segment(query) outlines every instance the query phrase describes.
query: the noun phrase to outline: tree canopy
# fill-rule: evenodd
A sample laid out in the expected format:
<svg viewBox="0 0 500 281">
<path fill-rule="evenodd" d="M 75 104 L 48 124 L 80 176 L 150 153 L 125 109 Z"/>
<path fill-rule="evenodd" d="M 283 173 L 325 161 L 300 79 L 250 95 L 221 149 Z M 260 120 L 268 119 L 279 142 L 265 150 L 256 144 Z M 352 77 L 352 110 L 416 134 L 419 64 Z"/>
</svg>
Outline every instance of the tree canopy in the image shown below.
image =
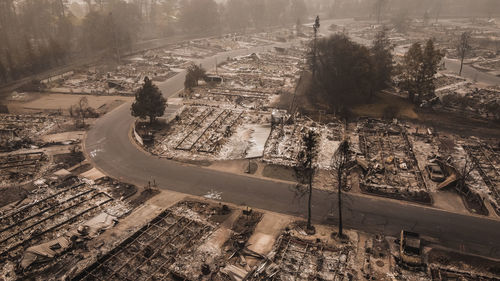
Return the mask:
<svg viewBox="0 0 500 281">
<path fill-rule="evenodd" d="M 408 93 L 409 100 L 419 105 L 424 99 L 424 97 L 434 97 L 435 89 L 435 76 L 438 70 L 439 65 L 444 55 L 441 51 L 435 48 L 433 41 L 431 39 L 427 41 L 425 48 L 423 48 L 419 42 L 413 44 L 405 55 L 401 66 L 400 81 L 400 88 Z"/>
<path fill-rule="evenodd" d="M 346 107 L 367 101 L 373 90 L 374 68 L 369 49 L 352 41 L 345 34 L 339 34 L 326 38 L 318 39 L 317 48 L 316 63 L 310 61 L 311 67 L 316 67 L 314 79 L 310 93 L 318 94 L 320 101 L 328 103 L 332 109 L 338 112 L 342 112 Z"/>
<path fill-rule="evenodd" d="M 188 67 L 187 71 L 184 85 L 186 90 L 191 90 L 195 87 L 198 86 L 199 80 L 205 78 L 206 76 L 206 70 L 200 66 L 193 64 L 192 64 Z"/>
<path fill-rule="evenodd" d="M 374 92 L 380 91 L 386 89 L 391 86 L 392 80 L 392 76 L 394 68 L 393 65 L 393 57 L 392 53 L 393 49 L 393 46 L 388 38 L 386 32 L 385 28 L 376 34 L 371 51 L 373 61 L 374 71 L 374 81 L 373 88 Z"/>
<path fill-rule="evenodd" d="M 153 124 L 157 117 L 163 116 L 166 108 L 166 100 L 157 86 L 153 84 L 151 80 L 147 77 L 145 77 L 143 87 L 136 92 L 135 97 L 135 102 L 132 104 L 131 111 L 132 116 L 142 118 L 149 118 L 150 124 Z"/>
</svg>

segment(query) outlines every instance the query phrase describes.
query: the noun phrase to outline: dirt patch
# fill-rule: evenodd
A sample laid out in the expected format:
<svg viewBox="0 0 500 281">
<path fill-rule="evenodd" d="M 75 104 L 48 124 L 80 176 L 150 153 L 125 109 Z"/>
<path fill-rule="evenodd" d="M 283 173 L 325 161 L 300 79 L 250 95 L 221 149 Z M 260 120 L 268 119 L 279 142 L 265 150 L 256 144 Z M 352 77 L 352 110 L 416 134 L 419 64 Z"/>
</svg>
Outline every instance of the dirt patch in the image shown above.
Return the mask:
<svg viewBox="0 0 500 281">
<path fill-rule="evenodd" d="M 213 164 L 211 163 L 213 162 L 206 160 L 200 160 L 182 159 L 178 159 L 180 160 L 175 160 L 182 163 L 186 163 L 187 164 L 200 166 L 207 167 Z"/>
<path fill-rule="evenodd" d="M 84 173 L 92 169 L 94 167 L 90 164 L 83 164 L 72 170 L 71 172 L 77 175 Z"/>
<path fill-rule="evenodd" d="M 387 93 L 380 93 L 375 96 L 375 99 L 373 103 L 356 106 L 352 110 L 353 113 L 359 116 L 364 116 L 376 118 L 384 118 L 388 107 L 389 106 L 394 109 L 396 113 L 394 117 L 398 118 L 409 119 L 419 119 L 419 115 L 415 111 L 415 107 L 407 100 L 403 98 Z"/>
<path fill-rule="evenodd" d="M 1 188 L 0 191 L 0 207 L 2 207 L 13 202 L 22 200 L 23 199 L 27 197 L 28 193 L 28 191 L 21 187 L 17 186 L 12 187 Z"/>
<path fill-rule="evenodd" d="M 297 178 L 295 172 L 293 168 L 279 165 L 271 164 L 265 166 L 261 174 L 265 177 L 271 178 L 288 181 L 297 181 Z"/>
<path fill-rule="evenodd" d="M 250 162 L 247 168 L 246 173 L 251 174 L 255 174 L 258 169 L 258 164 L 254 162 Z"/>
<path fill-rule="evenodd" d="M 446 251 L 438 249 L 434 249 L 429 252 L 428 257 L 429 263 L 432 263 L 447 267 L 452 267 L 456 269 L 467 271 L 472 269 L 475 271 L 483 273 L 489 273 L 497 276 L 500 272 L 500 266 L 498 261 L 491 260 L 480 257 L 474 256 L 464 255 L 459 253 Z"/>
<path fill-rule="evenodd" d="M 471 192 L 467 195 L 460 193 L 462 200 L 466 208 L 472 213 L 478 214 L 479 215 L 488 216 L 489 212 L 485 205 L 483 200 L 480 195 L 474 192 Z"/>
<path fill-rule="evenodd" d="M 462 114 L 453 113 L 453 112 L 442 113 L 431 111 L 420 110 L 418 113 L 420 123 L 437 131 L 447 132 L 457 134 L 464 136 L 475 136 L 485 138 L 500 138 L 500 124 L 490 121 L 468 118 Z"/>
<path fill-rule="evenodd" d="M 72 106 L 78 103 L 79 100 L 83 97 L 88 97 L 88 95 L 57 94 L 56 94 L 26 93 L 26 100 L 13 100 L 9 101 L 9 110 L 19 113 L 28 112 L 51 111 L 61 111 L 66 112 Z M 89 106 L 96 109 L 101 113 L 105 113 L 110 111 L 125 102 L 132 101 L 133 98 L 120 96 L 93 96 L 88 98 Z"/>
<path fill-rule="evenodd" d="M 61 168 L 67 169 L 72 167 L 86 159 L 81 151 L 76 151 L 74 152 L 62 154 L 58 154 L 53 156 L 53 162 L 56 164 L 60 165 Z"/>
<path fill-rule="evenodd" d="M 135 207 L 136 207 L 140 206 L 153 197 L 160 193 L 160 191 L 155 189 L 146 189 L 141 192 L 140 195 L 131 200 L 130 204 Z"/>
<path fill-rule="evenodd" d="M 137 191 L 137 187 L 134 185 L 119 182 L 108 177 L 104 177 L 95 181 L 97 185 L 103 185 L 101 186 L 109 187 L 111 191 L 111 194 L 114 198 L 123 200 L 129 198 L 134 195 Z"/>
</svg>

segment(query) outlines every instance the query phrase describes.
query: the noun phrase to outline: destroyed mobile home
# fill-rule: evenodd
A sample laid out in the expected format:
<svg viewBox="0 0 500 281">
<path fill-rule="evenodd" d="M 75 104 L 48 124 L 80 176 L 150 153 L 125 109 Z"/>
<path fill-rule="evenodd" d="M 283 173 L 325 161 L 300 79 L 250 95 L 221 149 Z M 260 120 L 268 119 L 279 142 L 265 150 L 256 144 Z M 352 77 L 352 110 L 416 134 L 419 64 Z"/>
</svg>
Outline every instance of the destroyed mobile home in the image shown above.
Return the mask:
<svg viewBox="0 0 500 281">
<path fill-rule="evenodd" d="M 339 228 L 317 224 L 315 233 L 310 233 L 300 218 L 250 208 L 240 201 L 239 206 L 221 202 L 223 193 L 213 189 L 202 198 L 159 189 L 154 178 L 142 187 L 106 177 L 94 166 L 98 153 L 106 154 L 97 144 L 87 151 L 82 143 L 86 133 L 69 131 L 87 118 L 76 114 L 72 105 L 70 118 L 60 110 L 45 111 L 32 108 L 29 114 L 0 114 L 0 280 L 219 280 L 223 281 L 278 280 L 441 280 L 500 280 L 499 261 L 443 250 L 438 239 L 414 232 L 415 226 L 388 234 L 387 225 L 377 234 Z M 500 214 L 500 143 L 495 138 L 461 136 L 399 112 L 389 116 L 366 117 L 353 110 L 353 118 L 342 119 L 335 110 L 307 110 L 299 96 L 310 67 L 311 38 L 317 26 L 303 34 L 298 23 L 295 30 L 280 28 L 270 32 L 233 34 L 174 43 L 157 48 L 126 53 L 103 65 L 86 65 L 36 82 L 37 92 L 14 92 L 12 96 L 58 95 L 67 97 L 122 98 L 121 102 L 133 101 L 148 76 L 162 91 L 169 86 L 168 80 L 192 67 L 208 67 L 207 76 L 167 98 L 168 113 L 149 123 L 139 118 L 130 128 L 127 141 L 136 142 L 150 158 L 163 158 L 225 170 L 244 163 L 249 176 L 273 178 L 298 189 L 300 156 L 306 147 L 304 138 L 310 131 L 317 134 L 317 156 L 311 166 L 315 171 L 310 188 L 330 192 L 338 186 L 340 206 L 341 192 L 364 193 L 360 197 L 394 203 L 391 199 L 411 201 L 414 208 L 436 209 L 486 220 L 496 220 Z M 410 113 L 457 114 L 489 124 L 496 124 L 500 118 L 499 88 L 446 70 L 446 65 L 464 60 L 467 68 L 498 76 L 499 58 L 491 46 L 499 42 L 498 28 L 486 20 L 479 29 L 477 20 L 436 20 L 435 25 L 416 20 L 404 20 L 405 31 L 392 22 L 387 32 L 398 64 L 412 43 L 434 36 L 436 45 L 447 53 L 434 82 L 435 92 L 422 96 Z M 359 44 L 369 45 L 382 25 L 370 20 L 338 20 L 327 28 L 330 33 L 348 34 Z M 462 59 L 451 42 L 463 32 L 471 32 L 475 49 Z M 347 160 L 338 185 L 334 160 L 343 144 L 348 144 Z M 400 89 L 398 77 L 383 94 L 406 99 L 410 94 Z M 86 121 L 91 126 L 101 111 L 92 109 L 96 114 Z M 463 200 L 448 209 L 448 198 Z M 337 215 L 332 208 L 324 222 Z"/>
<path fill-rule="evenodd" d="M 133 96 L 135 92 L 142 84 L 144 77 L 148 77 L 157 82 L 163 82 L 181 72 L 197 60 L 215 55 L 224 52 L 271 44 L 282 31 L 278 31 L 274 34 L 257 34 L 250 36 L 231 35 L 220 38 L 212 38 L 195 40 L 174 44 L 159 48 L 130 54 L 118 63 L 110 63 L 104 66 L 94 66 L 64 73 L 40 81 L 40 88 L 45 92 L 51 93 L 97 95 L 118 95 Z"/>
<path fill-rule="evenodd" d="M 209 82 L 183 94 L 177 113 L 166 121 L 162 128 L 150 130 L 138 129 L 139 134 L 151 140 L 145 146 L 151 153 L 165 158 L 183 161 L 199 160 L 206 161 L 249 159 L 261 160 L 265 164 L 293 167 L 297 164 L 297 158 L 302 146 L 302 137 L 310 128 L 319 133 L 319 155 L 316 165 L 321 170 L 330 171 L 332 158 L 341 141 L 347 137 L 354 145 L 352 162 L 356 162 L 360 168 L 360 172 L 353 171 L 353 175 L 359 177 L 359 187 L 362 192 L 426 204 L 433 204 L 432 193 L 439 192 L 436 176 L 429 168 L 435 161 L 436 157 L 444 159 L 451 155 L 438 150 L 439 137 L 431 133 L 407 131 L 414 125 L 409 122 L 396 122 L 368 119 L 360 119 L 355 125 L 357 130 L 334 119 L 325 125 L 275 107 L 276 102 L 285 96 L 293 96 L 293 86 L 297 81 L 304 49 L 293 47 L 279 52 L 274 51 L 239 57 L 219 65 L 217 75 L 222 78 L 218 83 Z M 466 207 L 473 212 L 484 213 L 483 198 L 495 198 L 495 189 L 488 190 L 481 187 L 492 186 L 489 182 L 469 183 L 457 191 L 464 199 Z M 462 83 L 463 79 L 448 75 L 442 75 L 437 82 L 441 89 Z M 445 174 L 444 167 L 438 167 L 442 174 L 438 177 L 449 180 L 454 173 Z M 493 208 L 498 211 L 496 199 L 492 199 Z M 453 186 L 457 181 L 451 181 L 445 186 Z M 243 74 L 246 79 L 245 83 L 239 82 Z M 453 155 L 458 161 L 464 155 Z M 460 169 L 461 164 L 453 163 L 456 169 Z"/>
<path fill-rule="evenodd" d="M 99 248 L 85 247 L 99 238 L 99 233 L 106 229 L 111 230 L 120 226 L 115 223 L 128 220 L 119 214 L 101 213 L 85 222 L 82 218 L 77 228 L 49 241 L 32 246 L 26 246 L 16 270 L 7 275 L 42 280 L 33 273 L 46 273 L 44 280 L 217 280 L 225 281 L 254 280 L 360 280 L 368 279 L 379 280 L 442 280 L 454 276 L 469 280 L 495 280 L 494 268 L 483 271 L 476 265 L 447 263 L 450 253 L 428 249 L 422 245 L 424 239 L 415 234 L 403 232 L 400 239 L 351 231 L 342 239 L 332 239 L 329 234 L 332 229 L 324 226 L 319 228 L 320 234 L 308 238 L 302 228 L 303 222 L 283 223 L 283 228 L 264 235 L 262 225 L 275 219 L 271 214 L 214 203 L 198 201 L 182 201 L 162 211 L 157 215 L 135 226 L 135 230 L 106 241 L 98 242 Z M 482 265 L 485 269 L 492 265 L 489 261 Z"/>
</svg>

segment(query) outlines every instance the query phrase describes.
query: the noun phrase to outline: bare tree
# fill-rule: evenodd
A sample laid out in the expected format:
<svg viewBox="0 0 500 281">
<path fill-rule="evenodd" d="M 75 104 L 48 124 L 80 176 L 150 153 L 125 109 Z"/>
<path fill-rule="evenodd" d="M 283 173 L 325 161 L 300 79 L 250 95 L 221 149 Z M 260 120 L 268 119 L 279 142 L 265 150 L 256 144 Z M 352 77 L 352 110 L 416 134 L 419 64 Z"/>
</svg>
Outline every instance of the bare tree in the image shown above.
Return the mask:
<svg viewBox="0 0 500 281">
<path fill-rule="evenodd" d="M 337 180 L 338 204 L 339 227 L 339 231 L 338 235 L 341 239 L 343 236 L 343 230 L 342 207 L 342 189 L 345 185 L 347 181 L 347 175 L 346 171 L 348 163 L 350 159 L 349 151 L 350 147 L 348 140 L 341 141 L 342 142 L 332 158 L 331 167 L 333 173 Z"/>
<path fill-rule="evenodd" d="M 77 127 L 85 127 L 85 119 L 90 116 L 95 115 L 95 113 L 94 109 L 90 107 L 88 103 L 88 99 L 85 97 L 81 97 L 83 98 L 80 98 L 77 104 L 70 107 L 69 111 L 70 115 L 71 116 L 75 118 L 75 122 L 77 125 Z"/>
<path fill-rule="evenodd" d="M 313 234 L 315 230 L 311 223 L 312 203 L 312 194 L 313 188 L 312 183 L 316 168 L 313 164 L 316 160 L 318 152 L 317 150 L 318 142 L 318 135 L 314 130 L 309 130 L 303 137 L 303 149 L 299 152 L 297 164 L 295 168 L 296 173 L 297 177 L 301 183 L 307 183 L 309 188 L 308 189 L 308 207 L 307 230 L 308 233 Z"/>
<path fill-rule="evenodd" d="M 204 79 L 206 76 L 206 70 L 202 67 L 201 63 L 199 66 L 195 64 L 191 64 L 188 68 L 187 71 L 184 84 L 185 88 L 186 89 L 190 91 L 195 87 L 197 87 L 200 79 Z"/>
<path fill-rule="evenodd" d="M 467 156 L 465 160 L 465 162 L 464 166 L 457 171 L 458 173 L 457 178 L 457 182 L 456 186 L 459 191 L 463 191 L 466 190 L 466 186 L 468 181 L 472 180 L 472 173 L 475 168 L 475 166 L 474 162 L 471 157 Z"/>
<path fill-rule="evenodd" d="M 461 76 L 463 68 L 464 60 L 466 56 L 470 51 L 472 48 L 470 44 L 471 38 L 471 33 L 469 32 L 465 32 L 461 34 L 459 41 L 457 45 L 457 51 L 459 56 L 461 60 L 460 70 L 459 72 L 459 76 Z"/>
</svg>

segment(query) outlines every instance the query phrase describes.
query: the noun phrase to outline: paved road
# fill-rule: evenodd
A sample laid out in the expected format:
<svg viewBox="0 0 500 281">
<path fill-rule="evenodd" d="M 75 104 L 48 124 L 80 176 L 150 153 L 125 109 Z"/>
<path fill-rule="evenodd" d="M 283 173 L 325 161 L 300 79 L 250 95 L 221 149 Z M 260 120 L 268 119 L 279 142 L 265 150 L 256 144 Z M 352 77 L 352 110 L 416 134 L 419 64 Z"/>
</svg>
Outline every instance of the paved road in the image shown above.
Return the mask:
<svg viewBox="0 0 500 281">
<path fill-rule="evenodd" d="M 486 85 L 496 86 L 500 85 L 500 77 L 498 77 L 488 73 L 482 72 L 476 69 L 469 65 L 463 65 L 462 77 L 470 79 Z M 460 68 L 460 61 L 452 59 L 445 58 L 445 65 L 447 70 L 452 72 L 458 75 Z"/>
<path fill-rule="evenodd" d="M 223 201 L 247 205 L 257 208 L 300 216 L 306 214 L 306 205 L 304 200 L 296 198 L 293 191 L 293 185 L 251 177 L 226 173 L 188 165 L 151 156 L 139 151 L 137 147 L 130 142 L 129 135 L 130 127 L 134 120 L 130 115 L 130 104 L 126 104 L 99 119 L 89 132 L 85 141 L 85 148 L 95 165 L 105 173 L 118 179 L 138 185 L 145 185 L 154 178 L 161 188 L 199 196 L 214 192 L 220 193 Z M 480 217 L 467 216 L 400 202 L 395 200 L 383 200 L 363 195 L 347 194 L 345 198 L 345 224 L 356 229 L 372 232 L 380 232 L 394 236 L 402 229 L 412 230 L 433 237 L 445 245 L 466 252 L 500 258 L 500 222 Z M 316 222 L 323 223 L 331 223 L 335 221 L 335 198 L 332 194 L 322 191 L 314 191 L 313 215 Z M 166 97 L 173 95 L 183 88 L 184 72 L 159 85 Z M 219 62 L 227 56 L 240 55 L 254 51 L 243 50 L 217 56 Z M 215 63 L 215 57 L 198 62 L 209 68 Z"/>
</svg>

